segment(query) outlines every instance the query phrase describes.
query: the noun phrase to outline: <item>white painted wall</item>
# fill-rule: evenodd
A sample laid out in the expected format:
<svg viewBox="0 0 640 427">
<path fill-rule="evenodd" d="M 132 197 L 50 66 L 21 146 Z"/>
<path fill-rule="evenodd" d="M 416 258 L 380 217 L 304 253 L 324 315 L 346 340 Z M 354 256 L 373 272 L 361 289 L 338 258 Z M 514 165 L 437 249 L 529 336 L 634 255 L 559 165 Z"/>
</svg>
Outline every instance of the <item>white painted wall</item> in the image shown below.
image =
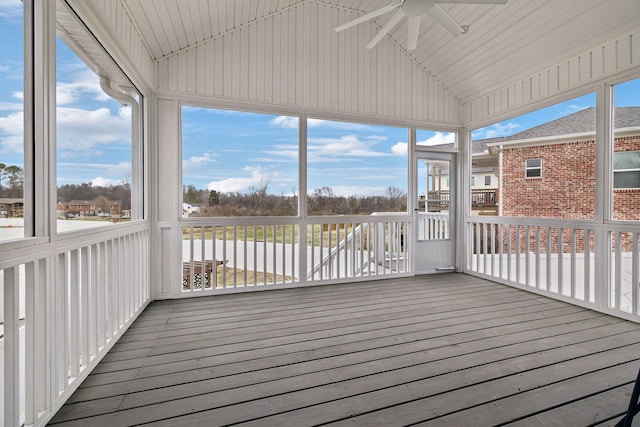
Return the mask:
<svg viewBox="0 0 640 427">
<path fill-rule="evenodd" d="M 329 30 L 339 23 L 349 20 L 352 16 L 348 11 L 329 7 L 313 2 L 303 2 L 281 13 L 269 16 L 197 44 L 191 48 L 159 59 L 157 66 L 158 90 L 177 93 L 290 106 L 297 106 L 327 111 L 450 124 L 460 124 L 460 103 L 435 80 L 389 39 L 384 39 L 372 50 L 362 48 L 379 30 L 372 24 L 362 25 L 350 30 L 349 36 Z"/>
<path fill-rule="evenodd" d="M 598 82 L 610 76 L 615 76 L 626 71 L 640 68 L 640 30 L 634 33 L 601 46 L 597 46 L 581 55 L 566 60 L 550 67 L 539 70 L 524 78 L 512 81 L 501 88 L 464 104 L 464 124 L 470 128 L 474 128 L 478 124 L 485 123 L 493 117 L 521 110 L 526 106 L 563 93 L 574 91 L 589 84 Z"/>
</svg>

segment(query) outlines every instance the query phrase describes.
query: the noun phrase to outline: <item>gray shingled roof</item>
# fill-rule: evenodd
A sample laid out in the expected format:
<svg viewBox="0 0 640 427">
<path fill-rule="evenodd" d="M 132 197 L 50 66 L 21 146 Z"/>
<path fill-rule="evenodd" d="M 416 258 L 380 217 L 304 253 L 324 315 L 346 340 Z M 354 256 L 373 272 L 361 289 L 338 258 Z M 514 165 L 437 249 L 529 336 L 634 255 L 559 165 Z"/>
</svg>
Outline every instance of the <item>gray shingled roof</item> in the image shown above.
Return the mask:
<svg viewBox="0 0 640 427">
<path fill-rule="evenodd" d="M 526 130 L 507 137 L 488 139 L 474 142 L 475 145 L 481 142 L 490 143 L 539 138 L 580 133 L 595 132 L 596 114 L 596 110 L 593 106 L 580 111 Z M 640 127 L 640 107 L 616 107 L 614 117 L 614 128 L 619 129 L 633 127 Z"/>
</svg>

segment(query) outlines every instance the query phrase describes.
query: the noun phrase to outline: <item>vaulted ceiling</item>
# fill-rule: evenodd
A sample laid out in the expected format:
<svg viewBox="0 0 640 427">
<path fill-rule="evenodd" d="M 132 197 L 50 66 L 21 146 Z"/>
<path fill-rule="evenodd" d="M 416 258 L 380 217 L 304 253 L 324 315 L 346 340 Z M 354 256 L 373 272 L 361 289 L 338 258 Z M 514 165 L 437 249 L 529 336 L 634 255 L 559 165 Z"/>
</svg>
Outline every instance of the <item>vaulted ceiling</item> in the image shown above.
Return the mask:
<svg viewBox="0 0 640 427">
<path fill-rule="evenodd" d="M 394 13 L 384 14 L 338 33 L 336 27 L 399 0 L 122 0 L 111 2 L 64 0 L 87 10 L 119 41 L 121 49 L 152 79 L 154 88 L 167 93 L 181 93 L 332 111 L 456 125 L 482 120 L 568 90 L 574 90 L 604 77 L 640 66 L 640 0 L 508 0 L 505 5 L 458 0 L 441 4 L 442 8 L 461 24 L 470 27 L 467 33 L 456 36 L 428 16 L 423 15 L 416 49 L 407 49 L 408 27 L 406 18 L 402 20 L 372 50 L 365 47 Z"/>
<path fill-rule="evenodd" d="M 417 49 L 406 53 L 407 37 L 406 21 L 400 22 L 388 36 L 394 43 L 463 103 L 477 96 L 479 91 L 490 92 L 508 81 L 529 75 L 532 69 L 541 69 L 590 50 L 593 46 L 614 40 L 640 27 L 640 2 L 636 0 L 510 0 L 504 5 L 460 4 L 442 4 L 443 8 L 460 23 L 469 26 L 468 34 L 453 35 L 429 17 L 423 17 Z M 363 50 L 372 30 L 364 25 L 349 29 L 337 36 L 332 30 L 336 26 L 388 4 L 388 0 L 124 0 L 143 37 L 153 58 L 157 60 L 262 19 L 285 13 L 303 2 L 315 2 L 321 7 L 331 9 L 330 20 L 316 23 L 318 30 L 317 37 L 357 37 L 363 40 Z M 385 14 L 370 21 L 376 30 L 390 18 L 392 14 Z"/>
</svg>

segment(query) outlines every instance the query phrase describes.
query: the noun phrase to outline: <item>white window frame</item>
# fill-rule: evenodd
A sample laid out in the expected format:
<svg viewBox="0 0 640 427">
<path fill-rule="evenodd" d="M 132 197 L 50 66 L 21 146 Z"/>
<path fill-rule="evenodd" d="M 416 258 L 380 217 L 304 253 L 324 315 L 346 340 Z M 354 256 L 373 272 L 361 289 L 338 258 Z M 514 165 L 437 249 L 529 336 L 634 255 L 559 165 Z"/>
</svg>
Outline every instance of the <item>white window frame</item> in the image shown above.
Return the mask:
<svg viewBox="0 0 640 427">
<path fill-rule="evenodd" d="M 537 179 L 542 178 L 542 172 L 543 162 L 542 158 L 531 158 L 525 160 L 525 177 L 528 179 Z M 534 166 L 536 167 L 529 166 L 529 161 L 531 161 L 532 160 L 539 160 L 539 166 Z M 540 171 L 538 172 L 540 173 L 536 176 L 530 176 L 529 173 L 530 171 L 534 171 L 536 170 Z"/>
<path fill-rule="evenodd" d="M 615 169 L 615 157 L 616 155 L 633 153 L 637 153 L 640 158 L 640 150 L 631 150 L 629 151 L 619 151 L 613 153 L 614 157 L 613 168 L 612 166 L 613 172 L 613 177 L 612 186 L 613 190 L 620 190 L 639 189 L 640 185 L 633 187 L 616 187 L 615 182 L 615 177 L 616 173 L 627 172 L 634 172 L 640 174 L 640 161 L 637 166 L 638 167 L 633 168 L 623 169 Z"/>
</svg>

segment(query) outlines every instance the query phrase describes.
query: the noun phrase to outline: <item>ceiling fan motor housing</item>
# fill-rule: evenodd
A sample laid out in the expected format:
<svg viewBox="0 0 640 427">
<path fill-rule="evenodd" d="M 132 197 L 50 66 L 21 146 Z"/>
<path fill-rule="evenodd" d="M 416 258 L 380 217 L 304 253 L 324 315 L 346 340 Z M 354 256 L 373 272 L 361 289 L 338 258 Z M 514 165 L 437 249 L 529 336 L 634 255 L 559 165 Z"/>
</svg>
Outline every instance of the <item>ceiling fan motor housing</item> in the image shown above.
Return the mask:
<svg viewBox="0 0 640 427">
<path fill-rule="evenodd" d="M 420 16 L 426 14 L 433 5 L 434 4 L 433 0 L 403 0 L 401 4 L 401 8 L 404 14 L 408 16 Z"/>
</svg>

